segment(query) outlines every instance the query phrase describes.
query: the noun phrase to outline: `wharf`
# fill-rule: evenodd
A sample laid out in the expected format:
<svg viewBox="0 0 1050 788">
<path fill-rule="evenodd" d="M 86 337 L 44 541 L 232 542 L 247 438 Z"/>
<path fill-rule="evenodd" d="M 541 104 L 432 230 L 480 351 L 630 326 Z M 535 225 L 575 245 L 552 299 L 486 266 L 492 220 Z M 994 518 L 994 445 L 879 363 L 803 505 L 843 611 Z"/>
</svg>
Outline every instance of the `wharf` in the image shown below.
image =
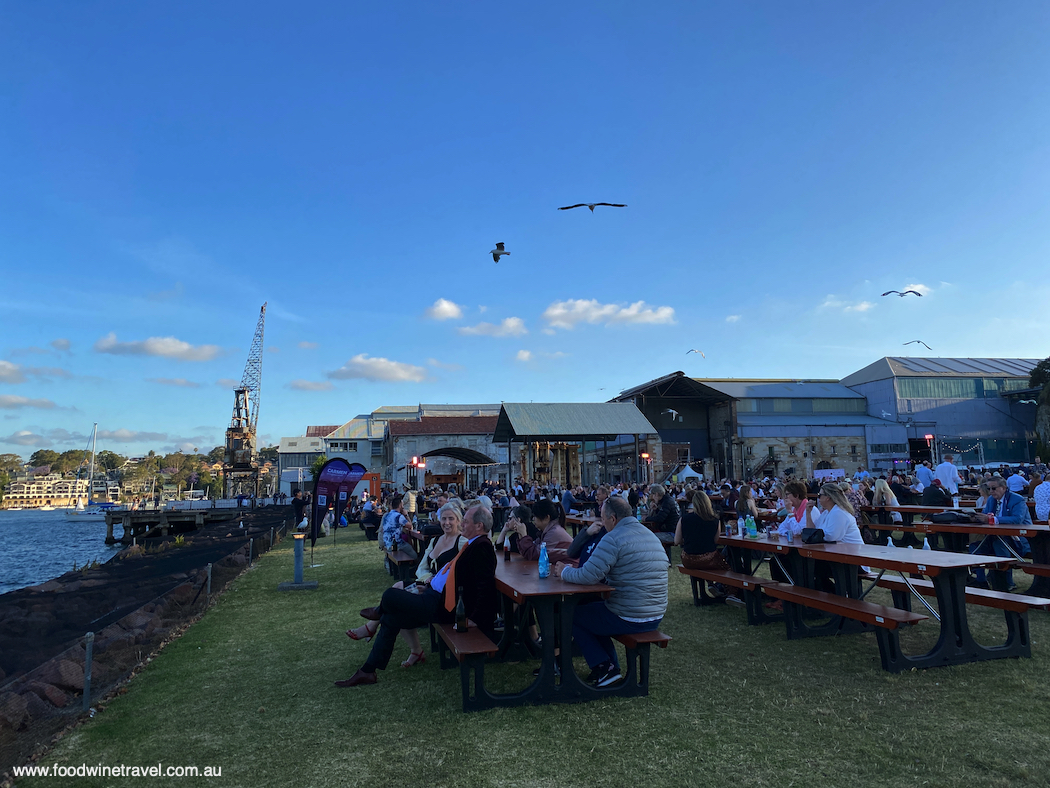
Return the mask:
<svg viewBox="0 0 1050 788">
<path fill-rule="evenodd" d="M 225 508 L 213 509 L 122 511 L 107 512 L 105 517 L 107 531 L 105 543 L 109 545 L 118 543 L 129 544 L 135 539 L 173 535 L 196 531 L 211 523 L 232 520 L 245 515 L 243 510 Z M 117 523 L 123 527 L 123 534 L 118 540 L 114 536 L 114 527 Z"/>
</svg>

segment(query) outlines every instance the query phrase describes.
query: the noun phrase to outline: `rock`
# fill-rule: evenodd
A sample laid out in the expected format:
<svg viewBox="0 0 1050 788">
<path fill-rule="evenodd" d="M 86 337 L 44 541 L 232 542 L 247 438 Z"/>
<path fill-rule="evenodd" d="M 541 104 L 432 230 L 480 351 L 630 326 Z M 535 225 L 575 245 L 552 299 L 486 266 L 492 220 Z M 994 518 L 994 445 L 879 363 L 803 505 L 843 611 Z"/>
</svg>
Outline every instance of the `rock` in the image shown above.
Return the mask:
<svg viewBox="0 0 1050 788">
<path fill-rule="evenodd" d="M 186 604 L 191 602 L 194 596 L 194 590 L 191 584 L 185 582 L 174 589 L 173 590 L 170 595 L 171 599 L 180 604 Z"/>
<path fill-rule="evenodd" d="M 27 685 L 27 689 L 40 699 L 48 702 L 54 706 L 60 708 L 64 707 L 68 704 L 69 699 L 65 692 L 54 686 L 40 681 L 32 681 Z"/>
<path fill-rule="evenodd" d="M 141 611 L 135 611 L 122 619 L 120 624 L 129 630 L 136 630 L 145 628 L 151 619 L 150 615 Z"/>
<path fill-rule="evenodd" d="M 26 691 L 19 696 L 26 701 L 26 710 L 29 720 L 38 720 L 50 716 L 52 709 L 44 700 L 31 691 Z"/>
<path fill-rule="evenodd" d="M 48 663 L 40 673 L 38 677 L 39 681 L 67 690 L 83 690 L 84 682 L 83 667 L 68 659 L 60 659 Z"/>
<path fill-rule="evenodd" d="M 12 692 L 6 692 L 0 695 L 0 726 L 9 727 L 15 729 L 19 728 L 23 723 L 27 714 L 27 708 L 28 704 L 25 698 Z"/>
</svg>

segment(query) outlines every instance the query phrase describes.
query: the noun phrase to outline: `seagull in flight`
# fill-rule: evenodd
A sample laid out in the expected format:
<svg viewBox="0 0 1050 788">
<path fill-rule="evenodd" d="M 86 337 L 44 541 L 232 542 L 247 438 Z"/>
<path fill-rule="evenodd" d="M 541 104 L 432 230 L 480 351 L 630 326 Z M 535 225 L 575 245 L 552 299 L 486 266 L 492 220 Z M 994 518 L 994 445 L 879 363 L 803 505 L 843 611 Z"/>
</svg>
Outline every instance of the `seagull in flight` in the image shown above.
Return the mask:
<svg viewBox="0 0 1050 788">
<path fill-rule="evenodd" d="M 903 343 L 904 346 L 917 343 L 922 345 L 928 350 L 933 350 L 926 343 L 920 340 L 914 340 L 907 342 Z"/>
<path fill-rule="evenodd" d="M 891 419 L 893 414 L 885 410 L 881 410 L 881 415 L 883 419 Z"/>
<path fill-rule="evenodd" d="M 662 411 L 660 415 L 667 414 L 671 414 L 673 419 L 677 419 L 679 417 L 679 413 L 675 410 L 669 408 Z"/>
<path fill-rule="evenodd" d="M 510 255 L 510 252 L 505 251 L 505 242 L 498 242 L 495 249 L 490 252 L 492 254 L 494 261 L 498 264 L 500 256 L 505 255 Z"/>
<path fill-rule="evenodd" d="M 1018 403 L 1021 404 L 1037 404 L 1037 400 L 1031 399 L 1026 399 L 1024 400 L 1019 400 Z"/>
<path fill-rule="evenodd" d="M 692 349 L 688 351 L 687 350 L 687 355 L 691 353 L 698 353 L 700 354 L 702 358 L 706 358 L 705 354 L 700 350 L 696 349 Z"/>
<path fill-rule="evenodd" d="M 902 292 L 894 290 L 890 290 L 882 294 L 883 297 L 892 294 L 896 294 L 900 297 L 904 297 L 909 294 L 913 294 L 917 296 L 922 297 L 922 293 L 918 291 L 914 290 L 907 290 Z"/>
<path fill-rule="evenodd" d="M 621 207 L 628 207 L 624 204 L 615 204 L 604 202 L 598 202 L 596 203 L 583 203 L 567 206 L 559 207 L 558 210 L 568 210 L 580 207 L 588 207 L 592 213 L 596 206 Z"/>
</svg>

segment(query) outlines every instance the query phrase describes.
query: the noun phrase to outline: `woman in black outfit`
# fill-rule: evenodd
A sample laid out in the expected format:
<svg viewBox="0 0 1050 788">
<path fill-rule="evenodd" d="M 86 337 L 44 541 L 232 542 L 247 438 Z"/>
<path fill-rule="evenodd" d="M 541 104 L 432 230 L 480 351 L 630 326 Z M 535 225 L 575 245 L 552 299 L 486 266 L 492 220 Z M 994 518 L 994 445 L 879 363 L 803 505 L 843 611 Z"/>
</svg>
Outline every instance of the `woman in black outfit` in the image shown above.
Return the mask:
<svg viewBox="0 0 1050 788">
<path fill-rule="evenodd" d="M 687 569 L 727 569 L 728 565 L 716 544 L 715 539 L 719 531 L 720 521 L 714 511 L 709 497 L 701 490 L 696 490 L 692 497 L 692 510 L 684 513 L 677 523 L 674 544 L 682 546 L 682 563 Z"/>
</svg>

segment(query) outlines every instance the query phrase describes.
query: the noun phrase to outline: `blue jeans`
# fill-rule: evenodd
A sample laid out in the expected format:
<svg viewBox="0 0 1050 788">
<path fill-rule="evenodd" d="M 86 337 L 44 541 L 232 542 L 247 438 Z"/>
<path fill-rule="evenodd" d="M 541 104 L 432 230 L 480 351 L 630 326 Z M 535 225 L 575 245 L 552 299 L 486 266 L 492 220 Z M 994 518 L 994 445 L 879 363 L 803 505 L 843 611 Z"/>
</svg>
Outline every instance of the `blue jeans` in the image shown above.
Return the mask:
<svg viewBox="0 0 1050 788">
<path fill-rule="evenodd" d="M 969 544 L 969 550 L 970 554 L 992 555 L 1005 558 L 1013 558 L 1012 554 L 1003 541 L 1008 541 L 1017 554 L 1023 556 L 1030 552 L 1030 545 L 1027 539 L 1023 537 L 1002 537 L 986 536 L 980 541 Z M 997 570 L 992 570 L 1000 573 L 996 576 L 1009 587 L 1013 588 L 1012 570 L 1001 571 Z M 986 570 L 982 568 L 975 568 L 975 574 L 978 581 L 986 581 Z"/>
<path fill-rule="evenodd" d="M 634 622 L 626 621 L 609 611 L 604 601 L 577 606 L 574 613 L 572 630 L 574 640 L 580 647 L 589 667 L 593 668 L 605 661 L 611 661 L 615 667 L 619 668 L 616 651 L 610 636 L 655 631 L 659 626 L 663 618 L 645 622 Z"/>
</svg>

